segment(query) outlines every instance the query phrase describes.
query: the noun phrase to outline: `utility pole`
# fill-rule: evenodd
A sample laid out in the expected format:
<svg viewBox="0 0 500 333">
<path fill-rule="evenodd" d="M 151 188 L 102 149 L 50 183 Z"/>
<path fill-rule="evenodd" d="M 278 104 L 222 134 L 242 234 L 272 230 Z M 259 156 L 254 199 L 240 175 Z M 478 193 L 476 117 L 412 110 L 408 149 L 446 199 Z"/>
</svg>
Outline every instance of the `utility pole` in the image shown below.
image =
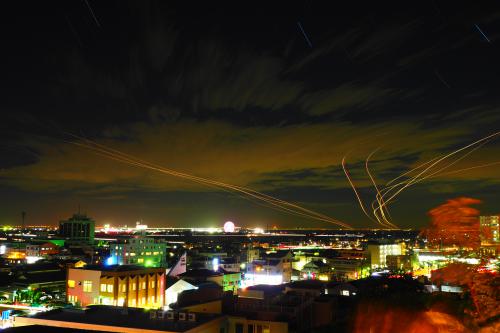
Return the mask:
<svg viewBox="0 0 500 333">
<path fill-rule="evenodd" d="M 26 212 L 24 211 L 23 210 L 21 214 L 22 220 L 21 230 L 24 230 L 25 226 L 25 222 Z"/>
</svg>

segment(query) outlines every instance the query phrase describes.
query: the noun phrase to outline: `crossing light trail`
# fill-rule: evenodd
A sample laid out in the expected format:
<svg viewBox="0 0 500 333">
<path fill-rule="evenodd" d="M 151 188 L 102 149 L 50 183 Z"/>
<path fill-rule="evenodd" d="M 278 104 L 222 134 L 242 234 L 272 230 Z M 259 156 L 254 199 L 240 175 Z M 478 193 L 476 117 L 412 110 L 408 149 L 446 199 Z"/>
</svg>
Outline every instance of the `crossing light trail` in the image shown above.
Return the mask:
<svg viewBox="0 0 500 333">
<path fill-rule="evenodd" d="M 466 146 L 456 150 L 452 152 L 441 157 L 431 164 L 426 168 L 415 176 L 398 190 L 388 199 L 386 200 L 386 204 L 387 204 L 400 193 L 406 188 L 411 185 L 424 174 L 429 170 L 444 160 L 454 155 L 475 145 L 479 143 L 490 139 L 500 134 L 500 132 L 497 132 L 474 142 Z"/>
<path fill-rule="evenodd" d="M 466 168 L 455 170 L 439 174 L 432 177 L 429 178 L 433 178 L 441 176 L 454 174 L 463 172 L 476 169 L 489 167 L 492 166 L 496 165 L 500 165 L 500 161 L 496 161 L 498 162 L 493 162 L 481 165 L 474 166 Z"/>
<path fill-rule="evenodd" d="M 344 173 L 356 197 L 360 207 L 364 214 L 372 221 L 376 223 L 380 223 L 381 222 L 377 221 L 371 217 L 368 213 L 358 192 L 355 185 L 351 178 L 345 162 L 346 158 L 346 156 L 344 156 L 341 163 Z"/>
<path fill-rule="evenodd" d="M 190 180 L 199 184 L 211 186 L 227 191 L 243 195 L 247 198 L 255 199 L 269 205 L 274 209 L 291 214 L 334 224 L 349 229 L 353 228 L 346 223 L 323 214 L 307 209 L 296 204 L 285 201 L 254 190 L 205 178 L 195 176 L 169 169 L 163 167 L 137 158 L 133 156 L 97 143 L 93 141 L 71 134 L 70 135 L 79 141 L 67 141 L 70 143 L 88 149 L 101 156 L 123 163 L 130 165 L 148 169 L 173 176 Z"/>
<path fill-rule="evenodd" d="M 378 204 L 380 216 L 379 215 L 374 207 L 374 202 L 372 202 L 373 215 L 377 219 L 380 224 L 387 226 L 390 228 L 396 228 L 398 227 L 389 221 L 385 214 L 388 213 L 388 209 L 384 202 L 383 196 L 381 194 L 374 178 L 369 168 L 369 161 L 371 158 L 380 148 L 375 149 L 367 158 L 365 162 L 365 168 L 368 175 L 375 189 L 376 193 L 376 200 Z"/>
<path fill-rule="evenodd" d="M 475 147 L 468 152 L 461 156 L 455 159 L 455 160 L 436 171 L 428 175 L 422 177 L 415 181 L 412 185 L 414 185 L 424 180 L 429 178 L 433 178 L 434 175 L 438 174 L 443 171 L 454 165 L 485 145 L 490 141 L 485 141 Z M 383 194 L 381 196 L 380 192 L 376 194 L 377 198 L 376 197 L 377 203 L 379 200 L 383 200 L 383 197 L 388 195 L 391 191 L 398 187 L 408 183 L 412 179 L 410 179 L 397 183 L 391 186 L 387 187 L 382 190 Z M 438 157 L 432 160 L 436 160 Z"/>
<path fill-rule="evenodd" d="M 384 204 L 378 207 L 376 211 L 383 209 L 383 207 L 388 205 L 392 200 L 404 190 L 410 186 L 437 175 L 442 171 L 450 167 L 487 143 L 500 134 L 500 132 L 496 132 L 492 134 L 463 147 L 452 152 L 427 162 L 404 174 L 408 174 L 427 165 L 430 165 L 415 176 L 411 177 L 410 179 L 385 188 L 380 192 L 383 192 L 381 198 L 376 198 L 377 201 L 389 195 L 391 191 L 399 186 L 399 188 L 386 200 Z M 426 175 L 425 174 L 441 162 L 471 147 L 475 147 L 473 149 L 455 160 L 449 164 L 430 174 Z M 393 182 L 396 178 L 388 183 Z M 379 196 L 378 192 L 375 196 Z M 401 178 L 401 176 L 397 177 L 397 178 Z"/>
</svg>

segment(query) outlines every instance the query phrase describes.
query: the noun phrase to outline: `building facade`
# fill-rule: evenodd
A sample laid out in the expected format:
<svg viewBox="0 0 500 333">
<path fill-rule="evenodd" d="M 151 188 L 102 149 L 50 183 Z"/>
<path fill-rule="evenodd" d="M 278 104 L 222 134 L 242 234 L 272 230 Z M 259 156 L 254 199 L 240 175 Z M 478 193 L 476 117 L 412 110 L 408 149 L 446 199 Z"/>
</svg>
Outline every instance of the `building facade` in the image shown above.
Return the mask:
<svg viewBox="0 0 500 333">
<path fill-rule="evenodd" d="M 500 243 L 500 216 L 480 216 L 480 234 L 481 244 L 483 245 L 496 244 Z"/>
<path fill-rule="evenodd" d="M 27 244 L 26 247 L 26 256 L 29 257 L 45 257 L 58 254 L 59 252 L 59 247 L 53 243 L 47 242 L 48 243 L 38 244 Z"/>
<path fill-rule="evenodd" d="M 374 242 L 369 242 L 367 246 L 367 251 L 368 251 L 371 263 L 371 268 L 374 269 L 385 268 L 387 265 L 387 255 L 399 255 L 404 254 L 404 247 L 402 243 L 396 243 Z"/>
<path fill-rule="evenodd" d="M 130 265 L 126 265 L 120 266 L 117 265 L 113 266 L 86 266 L 83 268 L 72 268 L 68 269 L 67 282 L 67 302 L 84 307 L 91 304 L 99 304 L 131 307 L 148 308 L 162 308 L 164 304 L 165 282 L 165 270 L 161 268 L 145 268 L 140 266 Z"/>
<path fill-rule="evenodd" d="M 130 264 L 141 265 L 147 267 L 166 267 L 167 244 L 151 237 L 135 236 L 136 237 L 119 240 L 116 242 L 110 243 L 110 255 L 107 264 L 111 264 L 126 265 Z"/>
<path fill-rule="evenodd" d="M 245 276 L 245 285 L 249 285 L 266 284 L 275 285 L 291 282 L 293 256 L 290 251 L 277 251 L 279 252 L 266 254 L 263 259 L 255 260 L 248 264 Z"/>
<path fill-rule="evenodd" d="M 70 242 L 79 243 L 94 244 L 95 225 L 95 221 L 88 217 L 84 214 L 77 213 L 67 220 L 60 221 L 59 226 L 59 234 Z"/>
</svg>

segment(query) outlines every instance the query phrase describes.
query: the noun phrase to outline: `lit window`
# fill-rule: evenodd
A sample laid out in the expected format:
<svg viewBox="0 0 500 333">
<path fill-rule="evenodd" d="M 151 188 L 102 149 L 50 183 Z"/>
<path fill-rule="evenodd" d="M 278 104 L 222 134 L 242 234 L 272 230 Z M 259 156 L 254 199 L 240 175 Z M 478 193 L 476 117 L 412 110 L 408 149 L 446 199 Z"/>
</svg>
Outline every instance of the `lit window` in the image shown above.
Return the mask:
<svg viewBox="0 0 500 333">
<path fill-rule="evenodd" d="M 145 303 L 146 305 L 146 297 L 142 297 L 141 303 L 144 305 Z"/>
<path fill-rule="evenodd" d="M 100 291 L 102 292 L 106 292 L 106 286 L 108 285 L 104 284 L 101 284 L 100 287 Z"/>
<path fill-rule="evenodd" d="M 88 280 L 85 280 L 83 284 L 83 291 L 86 292 L 92 292 L 92 281 Z"/>
<path fill-rule="evenodd" d="M 75 286 L 75 281 L 73 280 L 68 280 L 68 287 L 70 288 L 74 288 Z"/>
<path fill-rule="evenodd" d="M 132 290 L 135 291 L 136 289 L 136 283 L 133 283 L 132 286 Z"/>
<path fill-rule="evenodd" d="M 126 292 L 126 284 L 122 284 L 122 292 Z"/>
<path fill-rule="evenodd" d="M 151 288 L 155 288 L 155 281 L 152 281 L 151 284 Z"/>
<path fill-rule="evenodd" d="M 113 285 L 112 284 L 108 284 L 107 287 L 107 292 L 113 292 Z"/>
<path fill-rule="evenodd" d="M 143 282 L 142 285 L 142 289 L 146 289 L 146 282 Z"/>
</svg>

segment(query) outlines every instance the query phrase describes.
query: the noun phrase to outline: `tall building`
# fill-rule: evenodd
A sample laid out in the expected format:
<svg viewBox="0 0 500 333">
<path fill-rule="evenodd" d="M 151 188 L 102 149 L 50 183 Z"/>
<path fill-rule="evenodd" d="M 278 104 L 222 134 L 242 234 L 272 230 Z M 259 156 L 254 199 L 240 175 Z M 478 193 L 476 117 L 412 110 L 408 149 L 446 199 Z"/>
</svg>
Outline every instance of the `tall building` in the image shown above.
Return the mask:
<svg viewBox="0 0 500 333">
<path fill-rule="evenodd" d="M 94 244 L 95 221 L 88 217 L 84 214 L 77 213 L 67 220 L 60 221 L 59 226 L 59 234 L 70 242 L 75 243 L 79 243 Z"/>
<path fill-rule="evenodd" d="M 110 255 L 107 264 L 117 264 L 121 265 L 132 264 L 142 265 L 148 267 L 166 267 L 167 243 L 161 241 L 151 237 L 139 236 L 140 235 L 130 238 L 122 239 L 112 243 L 110 243 Z"/>
<path fill-rule="evenodd" d="M 368 242 L 367 249 L 370 257 L 371 265 L 371 269 L 384 268 L 387 266 L 387 255 L 399 255 L 404 254 L 404 243 L 395 243 L 380 241 L 372 241 Z"/>
<path fill-rule="evenodd" d="M 480 237 L 482 245 L 495 244 L 500 243 L 500 216 L 480 216 Z"/>
<path fill-rule="evenodd" d="M 67 302 L 79 305 L 83 307 L 92 304 L 97 304 L 147 308 L 161 308 L 164 304 L 165 280 L 165 269 L 161 268 L 149 268 L 133 265 L 96 266 L 88 265 L 83 268 L 69 268 L 67 276 Z"/>
</svg>

